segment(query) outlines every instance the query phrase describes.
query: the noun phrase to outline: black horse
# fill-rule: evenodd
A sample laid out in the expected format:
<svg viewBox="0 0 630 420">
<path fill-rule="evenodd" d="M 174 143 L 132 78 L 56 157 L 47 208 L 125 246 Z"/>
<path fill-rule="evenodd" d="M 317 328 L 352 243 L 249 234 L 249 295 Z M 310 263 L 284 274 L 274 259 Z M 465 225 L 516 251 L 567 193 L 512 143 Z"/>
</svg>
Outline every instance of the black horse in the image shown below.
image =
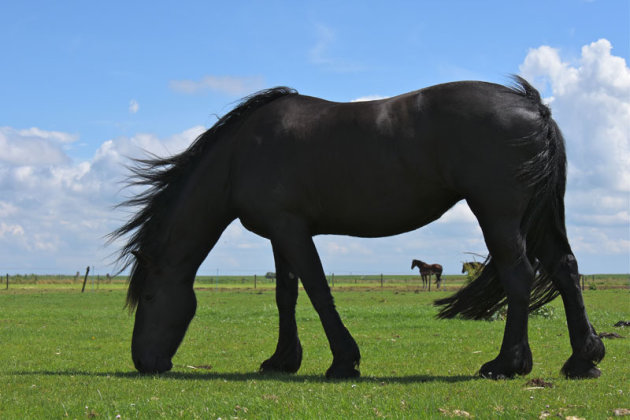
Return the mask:
<svg viewBox="0 0 630 420">
<path fill-rule="evenodd" d="M 443 84 L 383 100 L 355 103 L 337 103 L 301 95 L 288 88 L 273 88 L 248 97 L 179 155 L 138 161 L 133 184 L 149 186 L 145 192 L 124 203 L 141 209 L 111 237 L 130 235 L 121 252 L 121 266 L 132 265 L 127 300 L 129 307 L 136 310 L 131 350 L 135 367 L 142 372 L 167 372 L 197 307 L 193 286 L 196 271 L 228 225 L 236 218 L 249 230 L 270 240 L 277 270 L 276 299 L 279 312 L 279 337 L 275 353 L 260 366 L 261 371 L 296 372 L 303 358 L 295 316 L 299 277 L 321 320 L 334 357 L 326 377 L 345 378 L 359 375 L 360 350 L 338 314 L 312 237 L 319 234 L 338 234 L 365 237 L 381 237 L 410 231 L 432 222 L 464 198 L 480 223 L 491 258 L 479 277 L 451 297 L 438 300 L 440 317 L 487 318 L 503 305 L 508 305 L 504 337 L 498 356 L 481 367 L 481 376 L 497 378 L 529 373 L 533 366 L 527 335 L 528 312 L 562 294 L 573 353 L 562 369 L 567 377 L 597 377 L 600 373 L 595 364 L 603 358 L 605 349 L 588 320 L 578 282 L 577 263 L 567 240 L 564 219 L 566 160 L 563 137 L 536 90 L 520 77 L 511 87 L 481 82 L 459 82 Z M 534 276 L 539 261 L 546 275 Z"/>
<path fill-rule="evenodd" d="M 412 262 L 411 268 L 412 270 L 418 266 L 423 284 L 423 289 L 427 287 L 430 292 L 430 284 L 431 276 L 434 275 L 436 276 L 436 284 L 438 289 L 440 288 L 441 280 L 441 276 L 443 271 L 443 267 L 439 264 L 429 264 L 422 261 L 414 259 Z"/>
</svg>

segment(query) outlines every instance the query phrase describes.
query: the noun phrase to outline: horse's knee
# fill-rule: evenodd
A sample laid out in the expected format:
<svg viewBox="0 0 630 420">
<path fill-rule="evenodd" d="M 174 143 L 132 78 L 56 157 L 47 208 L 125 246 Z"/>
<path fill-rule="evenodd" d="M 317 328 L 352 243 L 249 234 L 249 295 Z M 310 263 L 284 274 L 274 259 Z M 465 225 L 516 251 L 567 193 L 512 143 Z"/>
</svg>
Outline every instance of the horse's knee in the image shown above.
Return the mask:
<svg viewBox="0 0 630 420">
<path fill-rule="evenodd" d="M 577 260 L 573 254 L 567 254 L 561 258 L 557 270 L 557 277 L 562 281 L 566 281 L 566 279 L 570 279 L 571 283 L 575 285 L 579 285 L 579 272 L 578 267 Z"/>
</svg>

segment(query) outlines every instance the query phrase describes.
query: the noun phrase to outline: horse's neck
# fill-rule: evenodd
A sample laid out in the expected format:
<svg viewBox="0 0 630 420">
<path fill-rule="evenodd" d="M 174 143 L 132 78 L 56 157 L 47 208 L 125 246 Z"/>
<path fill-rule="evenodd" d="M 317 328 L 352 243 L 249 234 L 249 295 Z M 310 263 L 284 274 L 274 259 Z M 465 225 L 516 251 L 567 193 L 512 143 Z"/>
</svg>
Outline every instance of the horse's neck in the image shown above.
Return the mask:
<svg viewBox="0 0 630 420">
<path fill-rule="evenodd" d="M 204 156 L 192 171 L 188 179 L 183 182 L 182 189 L 174 203 L 167 220 L 167 229 L 163 246 L 163 253 L 171 264 L 187 264 L 200 265 L 219 239 L 222 233 L 235 217 L 231 213 L 229 209 L 227 185 L 229 172 L 228 161 L 222 147 L 212 149 L 210 156 Z"/>
</svg>

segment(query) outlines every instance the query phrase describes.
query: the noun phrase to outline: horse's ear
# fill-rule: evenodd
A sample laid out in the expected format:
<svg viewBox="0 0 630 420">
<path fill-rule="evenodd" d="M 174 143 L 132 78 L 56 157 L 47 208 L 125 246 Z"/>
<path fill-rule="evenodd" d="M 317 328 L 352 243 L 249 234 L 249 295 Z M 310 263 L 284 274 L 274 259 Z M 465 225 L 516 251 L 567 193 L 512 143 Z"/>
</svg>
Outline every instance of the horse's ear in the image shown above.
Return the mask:
<svg viewBox="0 0 630 420">
<path fill-rule="evenodd" d="M 134 250 L 130 253 L 136 257 L 137 261 L 140 265 L 145 266 L 151 265 L 151 261 L 149 257 L 141 251 L 135 250 Z"/>
</svg>

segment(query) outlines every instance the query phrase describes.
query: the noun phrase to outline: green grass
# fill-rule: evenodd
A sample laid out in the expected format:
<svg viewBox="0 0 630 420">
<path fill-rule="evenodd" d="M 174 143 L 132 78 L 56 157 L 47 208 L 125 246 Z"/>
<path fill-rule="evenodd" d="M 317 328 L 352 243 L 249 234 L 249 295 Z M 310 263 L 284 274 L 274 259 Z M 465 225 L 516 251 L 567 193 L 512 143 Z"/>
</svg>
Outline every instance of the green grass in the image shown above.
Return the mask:
<svg viewBox="0 0 630 420">
<path fill-rule="evenodd" d="M 297 375 L 262 376 L 257 373 L 258 366 L 276 348 L 277 316 L 273 290 L 198 290 L 198 312 L 175 358 L 173 372 L 157 376 L 136 375 L 130 357 L 130 339 L 134 319 L 123 309 L 124 293 L 123 287 L 81 294 L 74 289 L 12 289 L 0 292 L 0 419 L 44 418 L 190 418 L 421 418 L 454 416 L 463 410 L 476 418 L 538 418 L 543 412 L 564 417 L 609 418 L 617 408 L 630 409 L 630 329 L 613 328 L 615 321 L 630 319 L 630 298 L 628 290 L 586 290 L 584 294 L 590 318 L 598 331 L 615 332 L 629 338 L 605 340 L 607 354 L 600 366 L 603 374 L 598 380 L 570 381 L 560 378 L 559 369 L 571 352 L 561 300 L 552 301 L 553 315 L 531 317 L 529 332 L 534 361 L 533 373 L 513 380 L 493 381 L 476 378 L 475 374 L 482 363 L 496 356 L 504 328 L 503 321 L 436 320 L 432 300 L 447 293 L 416 292 L 407 288 L 338 289 L 333 292 L 341 315 L 362 351 L 361 379 L 345 381 L 326 381 L 323 376 L 332 359 L 319 319 L 302 290 L 296 314 L 305 358 Z M 525 383 L 535 377 L 553 383 L 552 388 L 534 389 Z"/>
</svg>

